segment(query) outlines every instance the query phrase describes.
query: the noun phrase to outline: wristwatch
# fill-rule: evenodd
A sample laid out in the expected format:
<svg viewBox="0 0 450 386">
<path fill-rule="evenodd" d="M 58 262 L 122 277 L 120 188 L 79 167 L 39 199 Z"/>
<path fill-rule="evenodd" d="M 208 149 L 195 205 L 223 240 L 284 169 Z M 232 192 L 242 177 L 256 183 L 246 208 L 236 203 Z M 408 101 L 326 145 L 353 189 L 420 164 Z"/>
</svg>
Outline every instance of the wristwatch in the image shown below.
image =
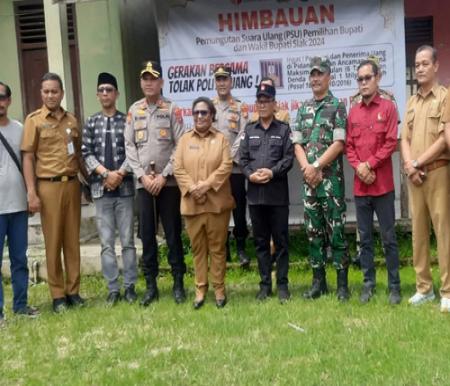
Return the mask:
<svg viewBox="0 0 450 386">
<path fill-rule="evenodd" d="M 319 160 L 315 160 L 313 164 L 312 165 L 316 170 L 320 169 L 320 165 L 321 167 Z"/>
<path fill-rule="evenodd" d="M 105 170 L 102 174 L 101 172 L 101 176 L 103 179 L 107 179 L 108 175 L 109 175 L 109 171 L 107 170 Z"/>
<path fill-rule="evenodd" d="M 414 160 L 413 159 L 411 163 L 412 165 L 416 170 L 419 166 L 419 163 L 417 159 Z"/>
</svg>

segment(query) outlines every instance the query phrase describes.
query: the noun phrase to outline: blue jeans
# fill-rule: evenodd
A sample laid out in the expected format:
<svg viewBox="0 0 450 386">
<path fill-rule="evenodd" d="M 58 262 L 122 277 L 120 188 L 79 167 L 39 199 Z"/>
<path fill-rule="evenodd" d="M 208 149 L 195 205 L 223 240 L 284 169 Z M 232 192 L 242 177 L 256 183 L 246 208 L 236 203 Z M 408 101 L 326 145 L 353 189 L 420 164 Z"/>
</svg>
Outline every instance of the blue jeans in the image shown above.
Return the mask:
<svg viewBox="0 0 450 386">
<path fill-rule="evenodd" d="M 0 215 L 0 268 L 2 262 L 5 237 L 8 239 L 9 255 L 10 263 L 13 294 L 13 311 L 16 312 L 27 306 L 28 274 L 27 257 L 26 255 L 28 243 L 27 233 L 28 229 L 28 213 L 24 211 L 12 213 Z M 4 303 L 1 270 L 0 271 L 0 314 L 3 314 L 3 307 Z"/>
<path fill-rule="evenodd" d="M 108 284 L 109 292 L 120 291 L 119 274 L 119 269 L 115 252 L 115 233 L 117 227 L 122 248 L 123 272 L 124 279 L 123 280 L 125 288 L 135 284 L 137 277 L 137 272 L 136 251 L 134 243 L 134 196 L 127 197 L 104 197 L 94 200 L 96 209 L 96 219 L 97 227 L 101 243 L 101 258 L 103 275 Z"/>
<path fill-rule="evenodd" d="M 357 220 L 360 237 L 360 257 L 361 267 L 364 277 L 364 285 L 373 288 L 376 283 L 376 275 L 374 261 L 373 234 L 373 214 L 376 213 L 380 228 L 381 237 L 385 255 L 388 274 L 388 286 L 390 290 L 395 289 L 400 289 L 399 264 L 399 260 L 395 229 L 395 211 L 394 202 L 395 196 L 394 192 L 390 192 L 380 196 L 356 196 L 355 201 Z"/>
</svg>

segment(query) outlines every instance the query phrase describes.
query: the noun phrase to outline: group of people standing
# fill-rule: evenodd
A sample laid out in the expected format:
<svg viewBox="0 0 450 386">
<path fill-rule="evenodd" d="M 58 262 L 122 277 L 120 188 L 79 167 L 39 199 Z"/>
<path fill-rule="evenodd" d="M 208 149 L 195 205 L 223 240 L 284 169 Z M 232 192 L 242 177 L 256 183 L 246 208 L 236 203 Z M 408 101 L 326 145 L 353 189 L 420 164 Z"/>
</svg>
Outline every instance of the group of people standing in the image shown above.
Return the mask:
<svg viewBox="0 0 450 386">
<path fill-rule="evenodd" d="M 135 288 L 138 268 L 134 240 L 134 201 L 137 196 L 140 239 L 143 245 L 142 266 L 147 288 L 140 302 L 145 307 L 158 299 L 158 235 L 159 219 L 164 230 L 173 280 L 173 299 L 182 304 L 186 299 L 183 277 L 186 271 L 182 241 L 182 216 L 191 243 L 195 274 L 195 309 L 202 308 L 211 278 L 217 308 L 227 305 L 225 282 L 226 260 L 231 260 L 229 222 L 233 214 L 237 256 L 242 267 L 248 267 L 250 259 L 246 251 L 247 228 L 246 209 L 248 205 L 260 277 L 257 299 L 261 301 L 272 295 L 272 267 L 276 266 L 276 286 L 280 303 L 289 300 L 288 275 L 289 262 L 288 235 L 289 202 L 288 173 L 296 157 L 303 175 L 303 197 L 306 230 L 309 241 L 309 257 L 313 273 L 312 285 L 304 294 L 304 298 L 315 299 L 328 292 L 325 267 L 329 248 L 337 274 L 337 297 L 341 302 L 349 299 L 348 277 L 349 257 L 344 232 L 346 207 L 344 189 L 343 154 L 355 171 L 354 190 L 358 230 L 360 234 L 360 260 L 364 278 L 360 299 L 364 304 L 372 298 L 376 285 L 373 240 L 373 213 L 377 215 L 386 259 L 390 304 L 400 304 L 401 298 L 398 251 L 395 233 L 394 185 L 392 155 L 397 146 L 399 117 L 393 96 L 379 88 L 381 75 L 379 63 L 373 58 L 362 61 L 355 72 L 360 92 L 353 98 L 348 117 L 345 105 L 330 92 L 331 64 L 327 58 L 316 57 L 311 60 L 309 81 L 314 97 L 300 105 L 294 127 L 289 127 L 289 113 L 277 108 L 275 83 L 269 78 L 263 78 L 257 88 L 254 114 L 250 118 L 247 105 L 232 96 L 232 70 L 224 65 L 214 71 L 217 94 L 215 98 L 198 97 L 192 104 L 193 129 L 185 131 L 182 110 L 161 94 L 163 83 L 161 65 L 153 61 L 146 62 L 139 74 L 144 98 L 134 103 L 126 115 L 117 110 L 116 103 L 119 93 L 116 77 L 108 73 L 99 73 L 96 92 L 102 110 L 89 117 L 81 131 L 74 116 L 60 107 L 64 93 L 61 78 L 52 72 L 43 76 L 41 84 L 42 108 L 27 116 L 24 126 L 6 116 L 12 93 L 6 84 L 0 82 L 0 147 L 13 149 L 1 152 L 0 253 L 7 235 L 9 243 L 15 313 L 36 316 L 39 311 L 27 305 L 28 271 L 26 257 L 28 212 L 40 212 L 46 250 L 48 282 L 55 312 L 61 312 L 72 306 L 82 306 L 85 301 L 80 295 L 80 184 L 76 174 L 83 174 L 90 186 L 101 245 L 102 271 L 108 286 L 107 304 L 114 305 L 122 298 L 132 304 L 138 297 Z M 441 311 L 450 312 L 450 242 L 447 236 L 450 225 L 450 181 L 449 177 L 450 103 L 446 103 L 447 90 L 437 83 L 438 59 L 434 47 L 422 46 L 417 50 L 415 60 L 418 91 L 408 102 L 401 132 L 401 149 L 404 172 L 408 179 L 413 236 L 413 258 L 417 279 L 417 291 L 408 301 L 412 304 L 420 304 L 434 299 L 429 256 L 430 221 L 436 234 L 441 278 Z M 122 247 L 123 275 L 121 280 L 114 245 L 117 230 Z M 3 295 L 0 291 L 0 319 L 3 320 Z"/>
</svg>

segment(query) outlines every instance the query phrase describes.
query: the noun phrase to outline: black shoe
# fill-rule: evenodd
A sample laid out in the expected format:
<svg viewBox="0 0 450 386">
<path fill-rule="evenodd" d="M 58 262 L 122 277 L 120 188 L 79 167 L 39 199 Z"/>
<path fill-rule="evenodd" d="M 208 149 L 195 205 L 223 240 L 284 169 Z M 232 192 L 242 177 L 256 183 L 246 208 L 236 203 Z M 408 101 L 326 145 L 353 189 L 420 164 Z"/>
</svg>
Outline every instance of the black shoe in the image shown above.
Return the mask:
<svg viewBox="0 0 450 386">
<path fill-rule="evenodd" d="M 396 305 L 400 304 L 402 300 L 401 291 L 398 289 L 391 289 L 389 295 L 389 303 L 392 305 Z"/>
<path fill-rule="evenodd" d="M 325 294 L 328 293 L 328 289 L 326 281 L 326 276 L 325 267 L 319 268 L 313 268 L 313 278 L 311 288 L 307 291 L 302 294 L 305 299 L 316 299 Z"/>
<path fill-rule="evenodd" d="M 278 297 L 281 304 L 287 303 L 289 301 L 291 296 L 289 291 L 288 288 L 278 288 Z"/>
<path fill-rule="evenodd" d="M 245 250 L 238 250 L 237 253 L 239 259 L 240 265 L 240 267 L 244 269 L 248 269 L 250 265 L 250 259 L 248 255 L 246 254 Z"/>
<path fill-rule="evenodd" d="M 109 293 L 106 299 L 106 301 L 107 305 L 112 306 L 116 305 L 120 300 L 121 299 L 120 292 L 118 291 L 113 291 Z"/>
<path fill-rule="evenodd" d="M 130 304 L 135 303 L 138 297 L 137 294 L 135 290 L 135 286 L 132 284 L 126 288 L 124 292 L 124 297 L 123 295 L 124 300 Z"/>
<path fill-rule="evenodd" d="M 216 307 L 219 308 L 224 308 L 227 303 L 227 298 L 225 297 L 221 299 L 216 299 Z"/>
<path fill-rule="evenodd" d="M 369 302 L 371 298 L 372 298 L 374 293 L 374 289 L 372 287 L 368 286 L 363 286 L 360 296 L 360 302 L 364 304 Z"/>
<path fill-rule="evenodd" d="M 350 296 L 350 292 L 348 286 L 348 269 L 341 269 L 337 270 L 337 299 L 341 302 L 345 302 L 349 300 Z"/>
<path fill-rule="evenodd" d="M 26 306 L 16 311 L 15 314 L 18 315 L 24 316 L 32 319 L 37 318 L 40 314 L 39 310 L 37 308 L 28 306 Z"/>
<path fill-rule="evenodd" d="M 75 294 L 71 295 L 66 295 L 66 302 L 69 307 L 81 307 L 85 305 L 85 300 L 82 298 L 81 298 L 79 294 Z"/>
<path fill-rule="evenodd" d="M 174 277 L 173 292 L 173 297 L 175 301 L 175 303 L 180 304 L 185 302 L 186 300 L 186 295 L 184 287 L 183 276 L 181 275 L 182 276 L 178 276 Z"/>
<path fill-rule="evenodd" d="M 204 304 L 205 301 L 204 298 L 203 299 L 195 300 L 193 303 L 193 308 L 196 310 L 200 309 Z"/>
<path fill-rule="evenodd" d="M 57 313 L 63 313 L 67 311 L 68 307 L 67 303 L 66 302 L 66 298 L 57 298 L 52 300 L 54 301 L 53 302 L 52 307 L 54 312 Z"/>
<path fill-rule="evenodd" d="M 143 297 L 140 303 L 141 305 L 145 307 L 149 306 L 152 302 L 157 301 L 159 298 L 159 294 L 158 290 L 156 286 L 155 287 L 151 286 L 153 287 L 148 288 Z"/>
<path fill-rule="evenodd" d="M 259 301 L 263 301 L 267 299 L 268 297 L 272 296 L 272 290 L 268 287 L 261 287 L 259 291 L 256 296 L 256 299 Z"/>
</svg>

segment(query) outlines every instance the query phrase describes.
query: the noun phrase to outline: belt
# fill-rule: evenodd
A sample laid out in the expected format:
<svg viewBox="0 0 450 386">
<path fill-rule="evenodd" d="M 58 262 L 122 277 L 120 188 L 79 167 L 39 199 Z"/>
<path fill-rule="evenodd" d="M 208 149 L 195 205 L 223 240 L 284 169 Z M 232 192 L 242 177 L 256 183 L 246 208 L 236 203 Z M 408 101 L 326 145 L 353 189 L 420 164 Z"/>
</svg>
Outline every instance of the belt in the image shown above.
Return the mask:
<svg viewBox="0 0 450 386">
<path fill-rule="evenodd" d="M 430 172 L 441 167 L 446 166 L 448 165 L 450 161 L 445 159 L 441 159 L 432 162 L 426 165 L 425 164 L 424 170 L 425 168 L 427 172 Z"/>
<path fill-rule="evenodd" d="M 53 182 L 66 182 L 72 180 L 76 178 L 76 176 L 56 176 L 54 177 L 38 177 L 39 180 L 41 180 Z"/>
</svg>

